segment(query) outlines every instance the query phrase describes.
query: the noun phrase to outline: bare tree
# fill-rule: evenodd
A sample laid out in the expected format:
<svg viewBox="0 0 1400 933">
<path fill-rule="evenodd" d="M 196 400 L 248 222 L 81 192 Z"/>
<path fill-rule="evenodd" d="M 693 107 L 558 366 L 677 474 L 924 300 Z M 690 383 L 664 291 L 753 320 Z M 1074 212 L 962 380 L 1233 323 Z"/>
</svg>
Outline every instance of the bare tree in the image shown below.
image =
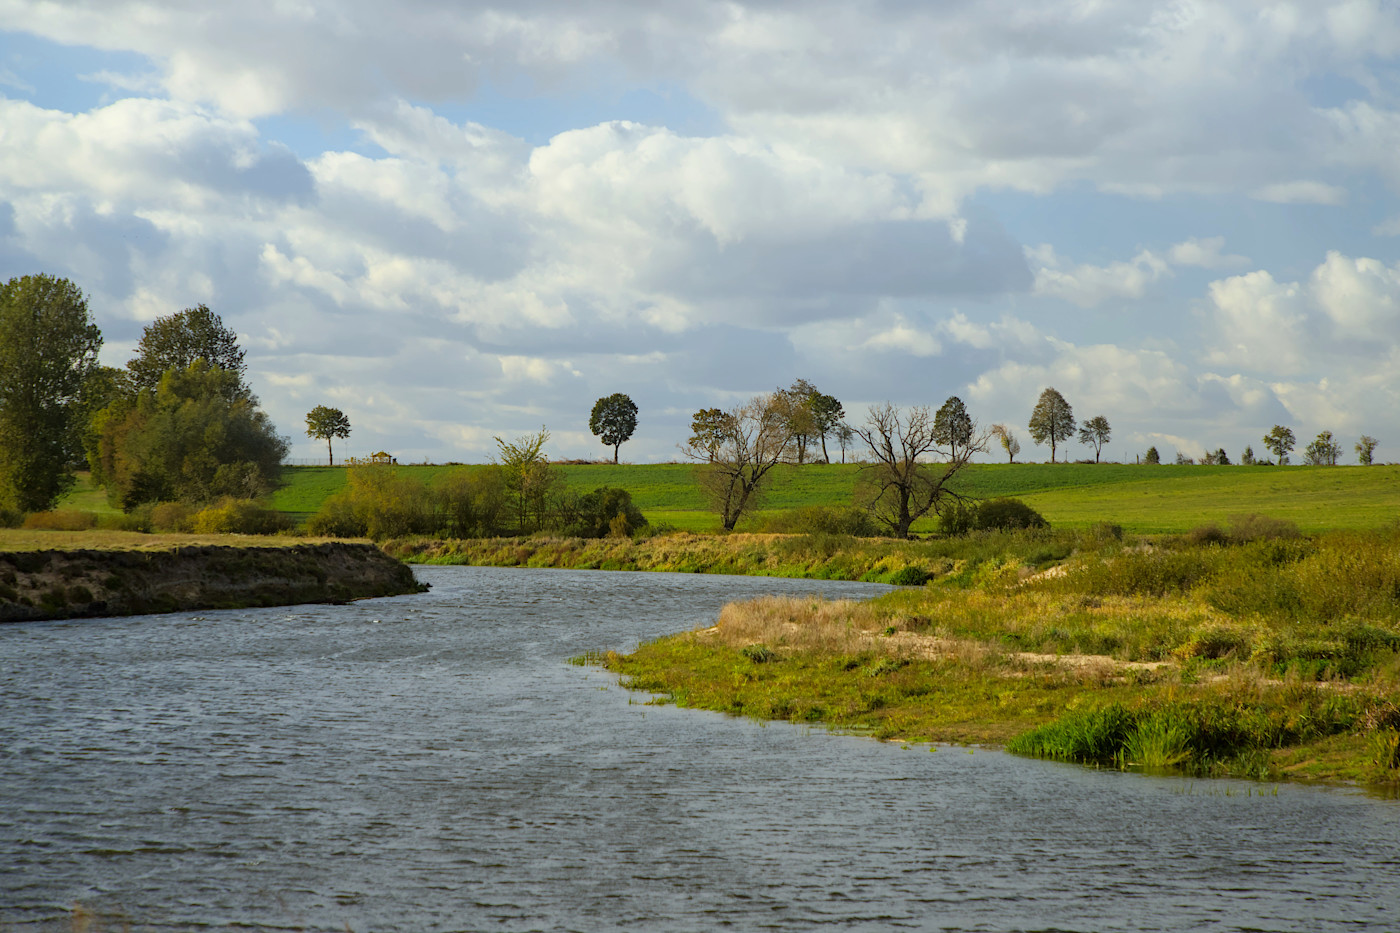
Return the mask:
<svg viewBox="0 0 1400 933">
<path fill-rule="evenodd" d="M 714 421 L 714 433 L 704 436 L 698 434 L 679 449 L 686 457 L 697 462 L 696 478 L 713 507 L 720 515 L 723 528 L 732 532 L 743 512 L 758 502 L 770 470 L 784 459 L 793 440 L 793 427 L 789 408 L 777 394 L 758 396 Z"/>
<path fill-rule="evenodd" d="M 990 433 L 979 430 L 974 422 L 970 433 L 956 448 L 940 446 L 934 418 L 924 405 L 903 412 L 889 403 L 871 407 L 865 425 L 854 429 L 869 449 L 873 459 L 861 472 L 859 494 L 875 518 L 899 538 L 907 538 L 913 522 L 931 511 L 937 514 L 948 501 L 961 501 L 962 497 L 949 488 L 949 483 L 975 453 L 985 451 Z M 940 458 L 936 463 L 925 461 L 930 456 Z"/>
</svg>

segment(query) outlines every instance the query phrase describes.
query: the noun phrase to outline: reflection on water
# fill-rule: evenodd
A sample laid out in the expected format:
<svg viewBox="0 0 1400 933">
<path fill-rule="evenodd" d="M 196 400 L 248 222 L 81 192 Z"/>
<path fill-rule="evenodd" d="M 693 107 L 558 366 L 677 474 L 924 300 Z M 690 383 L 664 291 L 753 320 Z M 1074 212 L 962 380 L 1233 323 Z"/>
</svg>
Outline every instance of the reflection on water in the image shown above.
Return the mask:
<svg viewBox="0 0 1400 933">
<path fill-rule="evenodd" d="M 0 930 L 70 923 L 72 906 L 131 918 L 134 927 L 350 930 L 840 929 L 1057 930 L 1394 930 L 1400 902 L 1400 803 L 1354 793 L 1299 787 L 1187 781 L 1083 770 L 981 750 L 912 748 L 647 704 L 599 670 L 566 665 L 565 658 L 710 622 L 725 599 L 767 592 L 873 593 L 875 586 L 748 578 L 472 568 L 418 568 L 431 593 L 357 604 L 5 626 L 0 639 Z"/>
</svg>

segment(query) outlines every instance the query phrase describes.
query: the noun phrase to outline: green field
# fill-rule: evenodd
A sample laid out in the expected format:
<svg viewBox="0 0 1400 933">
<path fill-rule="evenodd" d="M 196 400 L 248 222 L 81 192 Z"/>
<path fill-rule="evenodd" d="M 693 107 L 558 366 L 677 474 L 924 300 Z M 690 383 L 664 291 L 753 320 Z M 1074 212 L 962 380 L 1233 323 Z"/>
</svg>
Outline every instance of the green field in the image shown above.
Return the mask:
<svg viewBox="0 0 1400 933">
<path fill-rule="evenodd" d="M 1029 502 L 1056 527 L 1084 527 L 1107 520 L 1136 533 L 1181 532 L 1211 521 L 1223 523 L 1234 515 L 1257 513 L 1292 520 L 1304 531 L 1376 528 L 1400 517 L 1400 466 L 1281 467 L 1051 464 L 982 464 L 970 466 L 959 480 L 958 490 L 975 497 L 1015 496 Z M 625 488 L 650 520 L 693 531 L 717 530 L 719 521 L 706 508 L 689 464 L 617 465 L 559 465 L 570 487 L 584 492 L 603 485 Z M 815 505 L 850 506 L 860 466 L 817 464 L 779 467 L 756 520 L 768 512 Z M 284 486 L 274 494 L 274 507 L 301 517 L 312 514 L 326 497 L 346 485 L 346 467 L 291 467 L 284 470 Z M 399 470 L 428 479 L 458 466 L 400 466 Z M 935 523 L 924 519 L 914 530 L 931 531 Z"/>
</svg>

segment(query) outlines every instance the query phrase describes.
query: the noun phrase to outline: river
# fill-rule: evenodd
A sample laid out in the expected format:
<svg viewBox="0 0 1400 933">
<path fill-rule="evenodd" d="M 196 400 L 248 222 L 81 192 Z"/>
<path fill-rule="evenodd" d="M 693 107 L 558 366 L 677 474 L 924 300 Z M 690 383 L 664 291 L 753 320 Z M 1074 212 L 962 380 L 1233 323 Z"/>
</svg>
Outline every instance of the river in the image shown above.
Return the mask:
<svg viewBox="0 0 1400 933">
<path fill-rule="evenodd" d="M 870 596 L 877 585 L 691 575 L 420 566 L 429 594 L 348 604 L 25 624 L 0 627 L 0 930 L 151 929 L 363 931 L 550 930 L 1397 930 L 1400 919 L 1400 803 L 1349 790 L 1146 777 L 1026 760 L 983 749 L 912 747 L 648 704 L 600 669 L 567 665 L 566 658 L 709 623 L 725 600 L 770 592 Z"/>
</svg>

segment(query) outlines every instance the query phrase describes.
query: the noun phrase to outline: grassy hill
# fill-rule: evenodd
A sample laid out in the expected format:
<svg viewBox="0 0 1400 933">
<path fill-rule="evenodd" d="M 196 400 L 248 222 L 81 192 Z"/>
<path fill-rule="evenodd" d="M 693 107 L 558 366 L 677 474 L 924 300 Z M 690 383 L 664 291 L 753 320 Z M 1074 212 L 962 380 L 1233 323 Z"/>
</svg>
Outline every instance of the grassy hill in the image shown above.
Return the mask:
<svg viewBox="0 0 1400 933">
<path fill-rule="evenodd" d="M 1305 530 L 1378 527 L 1400 517 L 1400 466 L 1342 467 L 1143 466 L 1111 464 L 986 464 L 970 466 L 960 478 L 958 490 L 977 497 L 1016 496 L 1035 506 L 1053 525 L 1075 527 L 1107 520 L 1139 533 L 1184 531 L 1209 521 L 1226 522 L 1232 514 L 1259 513 L 1292 520 Z M 648 518 L 688 530 L 715 530 L 719 522 L 705 506 L 688 464 L 560 465 L 570 487 L 583 491 L 606 485 L 627 489 Z M 858 465 L 816 465 L 778 467 L 762 510 L 774 511 L 814 505 L 850 505 L 859 471 Z M 294 467 L 284 470 L 284 486 L 273 496 L 275 508 L 300 516 L 308 515 L 346 482 L 346 467 Z M 459 466 L 399 466 L 400 470 L 428 479 Z M 933 524 L 925 519 L 914 530 L 931 530 Z"/>
</svg>

